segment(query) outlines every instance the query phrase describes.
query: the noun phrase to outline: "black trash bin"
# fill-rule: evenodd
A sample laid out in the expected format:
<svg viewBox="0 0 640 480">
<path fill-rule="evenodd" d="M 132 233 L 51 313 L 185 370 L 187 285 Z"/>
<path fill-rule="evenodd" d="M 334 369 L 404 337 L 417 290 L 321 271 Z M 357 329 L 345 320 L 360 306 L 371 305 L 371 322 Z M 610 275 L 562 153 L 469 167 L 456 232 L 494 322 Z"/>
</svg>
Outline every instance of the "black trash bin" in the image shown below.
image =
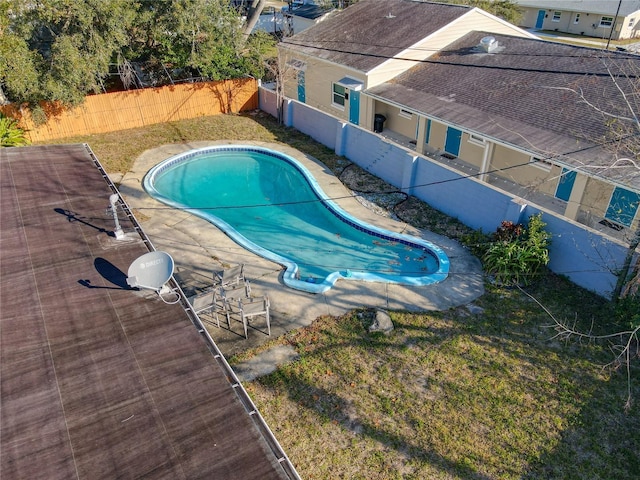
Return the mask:
<svg viewBox="0 0 640 480">
<path fill-rule="evenodd" d="M 380 114 L 375 114 L 374 119 L 374 132 L 379 133 L 383 131 L 384 122 L 386 121 L 386 117 L 384 115 Z"/>
</svg>

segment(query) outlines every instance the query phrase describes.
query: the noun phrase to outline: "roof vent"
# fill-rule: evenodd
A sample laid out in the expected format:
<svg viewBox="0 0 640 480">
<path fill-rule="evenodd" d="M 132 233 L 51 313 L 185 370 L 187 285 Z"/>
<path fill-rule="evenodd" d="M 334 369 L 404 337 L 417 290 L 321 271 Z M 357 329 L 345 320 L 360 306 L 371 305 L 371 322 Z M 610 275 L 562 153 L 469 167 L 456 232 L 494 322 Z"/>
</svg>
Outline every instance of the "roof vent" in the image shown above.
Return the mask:
<svg viewBox="0 0 640 480">
<path fill-rule="evenodd" d="M 480 44 L 481 49 L 486 52 L 490 53 L 496 49 L 498 45 L 498 43 L 494 36 L 486 36 L 481 39 Z"/>
</svg>

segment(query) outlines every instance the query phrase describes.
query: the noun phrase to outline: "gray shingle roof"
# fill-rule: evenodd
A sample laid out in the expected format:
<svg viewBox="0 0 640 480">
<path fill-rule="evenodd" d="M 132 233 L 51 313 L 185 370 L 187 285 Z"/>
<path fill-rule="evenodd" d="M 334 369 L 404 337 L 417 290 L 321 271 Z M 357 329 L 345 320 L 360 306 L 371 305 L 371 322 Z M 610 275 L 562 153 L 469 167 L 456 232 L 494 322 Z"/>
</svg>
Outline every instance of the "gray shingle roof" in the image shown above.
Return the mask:
<svg viewBox="0 0 640 480">
<path fill-rule="evenodd" d="M 333 14 L 330 18 L 291 37 L 284 39 L 281 45 L 287 48 L 365 72 L 369 71 L 382 63 L 388 58 L 396 55 L 468 12 L 471 8 L 464 6 L 456 6 L 406 0 L 362 0 L 340 12 Z"/>
<path fill-rule="evenodd" d="M 600 175 L 614 181 L 640 188 L 640 168 L 606 168 L 611 162 L 611 153 L 598 147 L 608 130 L 607 119 L 598 113 L 596 107 L 612 113 L 630 115 L 607 69 L 612 70 L 620 87 L 630 93 L 639 80 L 633 76 L 640 73 L 640 56 L 579 47 L 544 41 L 472 31 L 437 54 L 387 83 L 368 89 L 367 93 L 475 132 L 527 150 L 539 152 L 541 156 L 556 158 L 591 174 Z M 493 53 L 483 53 L 478 46 L 482 38 L 489 35 L 497 39 L 499 48 Z M 567 88 L 580 89 L 595 106 L 589 106 Z"/>
</svg>

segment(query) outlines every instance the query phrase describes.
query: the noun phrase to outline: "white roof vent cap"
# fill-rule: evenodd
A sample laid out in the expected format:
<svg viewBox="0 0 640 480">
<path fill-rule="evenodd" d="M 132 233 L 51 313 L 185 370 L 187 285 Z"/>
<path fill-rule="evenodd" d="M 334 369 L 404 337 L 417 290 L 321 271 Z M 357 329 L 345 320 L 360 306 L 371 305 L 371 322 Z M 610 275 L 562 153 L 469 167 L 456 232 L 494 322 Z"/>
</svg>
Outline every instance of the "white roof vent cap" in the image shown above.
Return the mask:
<svg viewBox="0 0 640 480">
<path fill-rule="evenodd" d="M 497 40 L 492 36 L 486 36 L 482 38 L 480 42 L 480 46 L 485 52 L 489 53 L 493 51 L 497 48 L 498 44 Z"/>
</svg>

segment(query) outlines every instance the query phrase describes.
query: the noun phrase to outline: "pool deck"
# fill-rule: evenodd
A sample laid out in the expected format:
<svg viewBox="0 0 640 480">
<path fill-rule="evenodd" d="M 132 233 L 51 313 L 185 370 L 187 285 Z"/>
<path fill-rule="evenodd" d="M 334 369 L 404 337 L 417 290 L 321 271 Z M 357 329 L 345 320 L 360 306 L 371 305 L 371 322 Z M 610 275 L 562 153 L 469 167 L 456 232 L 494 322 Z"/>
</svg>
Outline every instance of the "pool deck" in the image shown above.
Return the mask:
<svg viewBox="0 0 640 480">
<path fill-rule="evenodd" d="M 155 247 L 171 254 L 176 262 L 175 278 L 188 296 L 211 285 L 213 272 L 230 265 L 241 263 L 245 265 L 245 274 L 252 286 L 252 294 L 268 294 L 271 304 L 271 339 L 299 327 L 307 326 L 321 315 L 338 316 L 360 307 L 415 311 L 443 310 L 470 303 L 485 292 L 480 262 L 458 243 L 445 237 L 428 232 L 377 214 L 362 205 L 326 167 L 316 160 L 286 145 L 260 142 L 236 142 L 216 141 L 166 145 L 143 153 L 135 162 L 131 170 L 119 180 L 118 189 Z M 322 294 L 312 294 L 285 287 L 281 279 L 282 267 L 242 248 L 216 227 L 194 215 L 171 208 L 151 198 L 142 188 L 142 180 L 149 169 L 167 158 L 192 149 L 233 143 L 266 147 L 284 153 L 300 161 L 313 175 L 326 194 L 333 199 L 347 212 L 363 222 L 394 232 L 412 235 L 430 241 L 443 249 L 450 259 L 450 273 L 446 280 L 437 284 L 419 287 L 348 280 L 338 280 L 333 288 Z M 263 343 L 270 338 L 260 329 L 249 329 L 249 339 L 245 340 L 240 322 L 232 317 L 231 330 L 223 322 L 220 328 L 209 324 L 208 331 L 226 358 Z"/>
</svg>

